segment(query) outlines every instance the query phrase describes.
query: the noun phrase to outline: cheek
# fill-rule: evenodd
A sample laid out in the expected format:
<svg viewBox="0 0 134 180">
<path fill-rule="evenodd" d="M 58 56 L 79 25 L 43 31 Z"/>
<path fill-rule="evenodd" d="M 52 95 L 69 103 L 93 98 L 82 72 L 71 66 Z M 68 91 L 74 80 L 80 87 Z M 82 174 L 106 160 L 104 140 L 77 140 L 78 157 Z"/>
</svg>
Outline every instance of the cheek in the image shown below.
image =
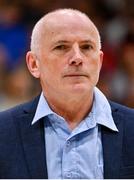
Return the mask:
<svg viewBox="0 0 134 180">
<path fill-rule="evenodd" d="M 100 59 L 94 58 L 95 59 L 90 59 L 88 63 L 88 68 L 89 66 L 88 70 L 91 82 L 94 84 L 96 84 L 98 82 L 101 66 L 101 64 Z"/>
<path fill-rule="evenodd" d="M 89 72 L 91 71 L 95 73 L 92 74 L 95 74 L 99 72 L 101 68 L 101 65 L 98 59 L 95 59 L 91 61 L 90 60 L 88 66 L 90 71 Z"/>
<path fill-rule="evenodd" d="M 91 62 L 93 68 L 96 73 L 100 72 L 101 66 L 102 64 L 100 55 L 98 53 L 94 53 L 92 57 Z"/>
<path fill-rule="evenodd" d="M 54 81 L 58 81 L 58 80 L 60 77 L 61 71 L 61 67 L 59 63 L 55 61 L 51 61 L 51 60 L 46 62 L 42 64 L 41 65 L 41 79 L 44 81 L 46 81 L 50 83 L 53 82 L 54 84 Z"/>
<path fill-rule="evenodd" d="M 43 59 L 45 59 L 44 62 L 43 66 L 45 66 L 48 70 L 48 71 L 52 72 L 56 72 L 60 70 L 62 67 L 62 60 L 63 62 L 62 57 L 60 57 L 54 54 L 50 54 Z"/>
<path fill-rule="evenodd" d="M 98 81 L 100 72 L 100 68 L 97 66 L 95 66 L 92 70 L 91 75 L 90 73 L 91 80 L 92 78 L 92 82 L 96 84 Z"/>
</svg>

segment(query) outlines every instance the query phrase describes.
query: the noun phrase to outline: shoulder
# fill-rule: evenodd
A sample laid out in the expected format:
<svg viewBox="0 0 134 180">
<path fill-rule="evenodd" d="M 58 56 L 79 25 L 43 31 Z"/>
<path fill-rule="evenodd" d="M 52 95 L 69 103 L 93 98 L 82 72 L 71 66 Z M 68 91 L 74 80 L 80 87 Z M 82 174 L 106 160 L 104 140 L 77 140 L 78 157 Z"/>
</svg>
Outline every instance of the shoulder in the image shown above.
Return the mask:
<svg viewBox="0 0 134 180">
<path fill-rule="evenodd" d="M 8 127 L 12 124 L 13 125 L 17 119 L 18 119 L 26 113 L 33 114 L 34 114 L 35 111 L 38 103 L 39 97 L 39 96 L 34 99 L 28 102 L 21 104 L 20 104 L 16 106 L 1 112 L 0 113 L 0 129 L 2 129 L 4 127 Z"/>
<path fill-rule="evenodd" d="M 116 124 L 123 124 L 124 128 L 129 131 L 128 132 L 128 133 L 133 132 L 134 132 L 133 130 L 134 126 L 134 109 L 132 108 L 127 107 L 123 105 L 110 101 L 110 102 L 112 113 L 113 118 Z"/>
<path fill-rule="evenodd" d="M 134 116 L 134 109 L 121 104 L 111 101 L 109 101 L 112 111 L 116 111 L 117 112 L 118 110 L 118 114 L 119 113 L 127 115 L 128 115 L 132 116 L 130 115 Z"/>
</svg>

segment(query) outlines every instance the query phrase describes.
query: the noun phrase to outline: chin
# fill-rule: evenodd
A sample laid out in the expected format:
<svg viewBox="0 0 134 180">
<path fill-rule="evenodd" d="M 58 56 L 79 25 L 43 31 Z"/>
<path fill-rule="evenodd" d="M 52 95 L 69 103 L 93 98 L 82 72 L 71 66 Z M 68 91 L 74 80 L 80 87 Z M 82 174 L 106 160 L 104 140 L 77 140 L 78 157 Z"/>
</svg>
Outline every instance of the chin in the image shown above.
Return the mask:
<svg viewBox="0 0 134 180">
<path fill-rule="evenodd" d="M 86 84 L 76 84 L 72 85 L 72 86 L 70 90 L 73 91 L 71 92 L 76 94 L 79 93 L 77 94 L 88 93 L 89 95 L 89 91 L 92 89 L 89 87 L 89 83 L 88 85 Z"/>
</svg>

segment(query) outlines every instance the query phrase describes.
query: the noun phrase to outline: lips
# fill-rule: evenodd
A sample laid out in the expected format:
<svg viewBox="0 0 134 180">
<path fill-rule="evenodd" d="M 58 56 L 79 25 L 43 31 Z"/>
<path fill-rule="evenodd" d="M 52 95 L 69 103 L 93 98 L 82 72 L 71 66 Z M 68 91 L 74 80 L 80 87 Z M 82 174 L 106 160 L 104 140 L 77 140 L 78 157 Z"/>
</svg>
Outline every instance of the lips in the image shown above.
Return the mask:
<svg viewBox="0 0 134 180">
<path fill-rule="evenodd" d="M 80 77 L 81 76 L 88 77 L 88 75 L 84 73 L 68 73 L 70 74 L 65 74 L 64 77 Z"/>
</svg>

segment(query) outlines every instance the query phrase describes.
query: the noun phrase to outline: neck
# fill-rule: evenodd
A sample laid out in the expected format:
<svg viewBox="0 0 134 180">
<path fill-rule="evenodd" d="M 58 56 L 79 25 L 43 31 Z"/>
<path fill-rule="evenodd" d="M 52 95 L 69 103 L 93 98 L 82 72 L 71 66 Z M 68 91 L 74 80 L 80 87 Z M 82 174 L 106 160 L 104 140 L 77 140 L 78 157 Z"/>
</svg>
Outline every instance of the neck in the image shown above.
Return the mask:
<svg viewBox="0 0 134 180">
<path fill-rule="evenodd" d="M 46 98 L 48 101 L 49 105 L 53 111 L 64 118 L 68 124 L 70 128 L 70 129 L 74 129 L 87 115 L 91 110 L 93 101 L 93 93 L 87 94 L 89 95 L 75 97 L 71 98 L 67 97 L 65 99 L 65 95 L 62 99 L 62 97 L 58 98 L 52 98 L 46 97 Z"/>
</svg>

